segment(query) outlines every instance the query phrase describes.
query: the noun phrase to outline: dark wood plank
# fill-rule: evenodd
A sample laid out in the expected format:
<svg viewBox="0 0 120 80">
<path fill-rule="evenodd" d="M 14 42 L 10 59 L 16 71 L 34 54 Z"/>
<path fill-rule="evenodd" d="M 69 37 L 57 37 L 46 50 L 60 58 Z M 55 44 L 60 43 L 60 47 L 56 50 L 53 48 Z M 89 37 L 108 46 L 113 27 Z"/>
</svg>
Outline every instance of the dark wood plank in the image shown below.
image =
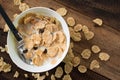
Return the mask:
<svg viewBox="0 0 120 80">
<path fill-rule="evenodd" d="M 99 11 L 97 15 L 96 12 L 96 11 L 85 8 L 85 11 L 82 9 L 78 7 L 79 10 L 76 9 L 76 7 L 74 7 L 74 3 L 71 3 L 71 4 L 68 2 L 65 3 L 63 0 L 61 1 L 47 0 L 48 1 L 40 0 L 33 0 L 35 1 L 23 0 L 27 3 L 32 7 L 39 6 L 43 6 L 52 8 L 56 10 L 57 8 L 62 7 L 66 7 L 68 11 L 68 14 L 64 17 L 65 19 L 69 16 L 73 16 L 76 20 L 77 23 L 82 23 L 80 24 L 86 25 L 95 33 L 95 37 L 94 39 L 87 42 L 84 39 L 80 42 L 75 42 L 74 53 L 77 55 L 79 55 L 84 48 L 89 48 L 92 46 L 90 45 L 96 44 L 100 46 L 102 50 L 103 51 L 108 52 L 111 56 L 111 57 L 110 61 L 106 62 L 104 62 L 100 61 L 101 67 L 100 69 L 95 69 L 94 72 L 89 70 L 88 71 L 88 72 L 84 74 L 80 74 L 77 70 L 76 68 L 72 71 L 71 75 L 73 79 L 74 80 L 109 80 L 107 79 L 119 80 L 120 78 L 120 62 L 116 62 L 118 59 L 119 61 L 120 54 L 119 56 L 120 48 L 120 32 L 110 27 L 112 26 L 119 25 L 119 23 L 116 23 L 116 17 L 114 20 L 114 17 L 110 17 L 109 15 L 104 15 L 104 13 L 100 14 Z M 17 80 L 26 80 L 23 75 L 24 73 L 28 73 L 29 74 L 30 78 L 27 80 L 33 80 L 33 77 L 30 76 L 32 74 L 27 72 L 26 72 L 20 69 L 13 63 L 9 57 L 9 55 L 5 53 L 1 53 L 0 56 L 4 57 L 6 62 L 8 62 L 12 64 L 13 65 L 12 70 L 10 73 L 1 73 L 0 76 L 2 79 L 11 80 L 15 80 L 17 79 L 13 78 L 13 75 L 16 70 L 18 70 L 21 74 L 19 75 L 21 75 Z M 20 13 L 19 9 L 18 11 L 18 6 L 13 5 L 13 2 L 10 0 L 3 0 L 4 3 L 2 4 L 12 21 L 13 18 L 13 14 L 18 13 Z M 94 24 L 92 23 L 92 19 L 98 17 L 98 14 L 100 18 L 103 18 L 104 22 L 104 23 L 103 27 L 94 27 Z M 7 33 L 3 33 L 1 29 L 0 31 L 0 45 L 4 46 L 6 43 L 6 39 Z M 92 59 L 96 59 L 99 60 L 98 57 L 98 55 L 92 55 L 95 56 L 90 59 L 90 60 L 86 62 L 85 60 L 81 59 L 81 64 L 85 64 L 89 69 L 89 63 Z M 1 16 L 0 17 L 0 27 L 3 27 L 5 23 Z M 55 70 L 54 68 L 53 70 L 49 71 L 51 75 L 52 74 L 53 74 Z M 45 80 L 50 80 L 50 77 L 49 77 Z M 62 66 L 65 64 L 61 63 L 60 66 Z M 59 79 L 57 80 L 62 80 L 60 79 Z M 108 18 L 109 20 L 106 19 Z M 44 74 L 43 72 L 42 74 Z M 88 10 L 90 11 L 87 11 Z M 108 21 L 105 21 L 106 20 Z M 115 24 L 112 24 L 113 23 Z"/>
</svg>

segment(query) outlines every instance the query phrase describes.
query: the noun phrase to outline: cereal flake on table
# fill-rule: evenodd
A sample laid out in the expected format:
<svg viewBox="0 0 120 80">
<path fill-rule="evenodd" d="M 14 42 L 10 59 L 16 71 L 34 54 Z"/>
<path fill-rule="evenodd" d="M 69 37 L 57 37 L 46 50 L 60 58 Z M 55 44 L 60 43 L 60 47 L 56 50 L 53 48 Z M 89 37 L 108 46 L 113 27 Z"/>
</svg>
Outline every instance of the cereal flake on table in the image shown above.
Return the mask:
<svg viewBox="0 0 120 80">
<path fill-rule="evenodd" d="M 14 21 L 18 15 L 16 12 L 13 16 Z"/>
<path fill-rule="evenodd" d="M 93 52 L 94 53 L 99 53 L 101 50 L 99 46 L 95 45 L 94 44 L 91 48 L 91 49 Z"/>
<path fill-rule="evenodd" d="M 49 76 L 49 72 L 47 70 L 46 75 L 47 76 Z"/>
<path fill-rule="evenodd" d="M 61 78 L 63 74 L 63 71 L 62 66 L 61 68 L 60 66 L 56 68 L 55 75 L 56 78 Z"/>
<path fill-rule="evenodd" d="M 74 31 L 76 31 L 77 32 L 82 30 L 82 25 L 80 24 L 78 24 L 74 26 Z"/>
<path fill-rule="evenodd" d="M 19 76 L 19 73 L 20 72 L 16 71 L 13 77 L 16 78 L 20 77 Z"/>
<path fill-rule="evenodd" d="M 68 74 L 67 75 L 63 75 L 65 76 L 61 79 L 64 80 L 72 80 L 71 76 Z"/>
<path fill-rule="evenodd" d="M 55 76 L 52 74 L 51 76 L 51 80 L 56 80 Z"/>
<path fill-rule="evenodd" d="M 93 53 L 89 50 L 91 49 L 84 49 L 81 54 L 82 58 L 87 59 L 89 59 L 91 57 L 91 53 Z"/>
<path fill-rule="evenodd" d="M 28 78 L 29 77 L 28 74 L 24 74 L 25 78 Z"/>
<path fill-rule="evenodd" d="M 77 67 L 80 63 L 80 57 L 77 56 L 73 58 L 72 63 L 74 67 Z"/>
<path fill-rule="evenodd" d="M 99 62 L 96 60 L 92 60 L 90 64 L 90 69 L 92 70 L 96 68 L 100 68 Z"/>
<path fill-rule="evenodd" d="M 87 40 L 91 40 L 94 36 L 94 33 L 91 31 L 86 32 L 84 33 L 85 37 Z"/>
<path fill-rule="evenodd" d="M 103 22 L 102 19 L 98 18 L 97 18 L 93 20 L 94 23 L 100 26 L 102 26 Z"/>
<path fill-rule="evenodd" d="M 14 5 L 20 5 L 21 4 L 21 0 L 14 0 Z"/>
<path fill-rule="evenodd" d="M 21 3 L 19 6 L 19 10 L 23 12 L 24 11 L 28 9 L 29 9 L 29 5 L 25 3 Z"/>
<path fill-rule="evenodd" d="M 100 60 L 104 61 L 108 61 L 110 59 L 110 55 L 108 53 L 104 52 L 100 52 L 99 55 Z"/>
<path fill-rule="evenodd" d="M 4 27 L 3 31 L 6 32 L 10 31 L 9 30 L 9 28 L 7 24 L 5 24 Z"/>
<path fill-rule="evenodd" d="M 73 68 L 73 67 L 72 63 L 69 62 L 64 65 L 64 70 L 66 74 L 68 74 L 72 72 Z"/>
<path fill-rule="evenodd" d="M 85 73 L 87 70 L 86 66 L 82 65 L 79 65 L 78 67 L 78 71 L 81 73 Z"/>
<path fill-rule="evenodd" d="M 65 8 L 59 8 L 55 11 L 58 13 L 62 16 L 65 16 L 67 13 L 67 9 Z"/>
<path fill-rule="evenodd" d="M 75 24 L 76 23 L 74 18 L 72 17 L 68 17 L 67 20 L 67 24 L 70 26 L 74 26 Z"/>
<path fill-rule="evenodd" d="M 85 33 L 89 31 L 89 28 L 85 25 L 82 26 L 82 31 Z"/>
</svg>

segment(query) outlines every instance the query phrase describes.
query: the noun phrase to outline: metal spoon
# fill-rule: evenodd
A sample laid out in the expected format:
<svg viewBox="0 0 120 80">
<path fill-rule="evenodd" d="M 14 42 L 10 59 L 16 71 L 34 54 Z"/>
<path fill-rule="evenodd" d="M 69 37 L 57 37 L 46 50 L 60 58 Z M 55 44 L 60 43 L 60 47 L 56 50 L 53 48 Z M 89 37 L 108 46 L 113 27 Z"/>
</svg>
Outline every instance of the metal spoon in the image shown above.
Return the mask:
<svg viewBox="0 0 120 80">
<path fill-rule="evenodd" d="M 9 18 L 4 10 L 1 5 L 0 3 L 0 12 L 2 16 L 6 22 L 8 26 L 14 35 L 17 41 L 18 41 L 17 48 L 20 58 L 26 63 L 29 64 L 31 64 L 31 60 L 26 59 L 25 57 L 25 53 L 23 53 L 24 49 L 25 51 L 24 44 L 22 37 L 19 33 L 17 29 L 15 27 L 12 22 Z"/>
</svg>

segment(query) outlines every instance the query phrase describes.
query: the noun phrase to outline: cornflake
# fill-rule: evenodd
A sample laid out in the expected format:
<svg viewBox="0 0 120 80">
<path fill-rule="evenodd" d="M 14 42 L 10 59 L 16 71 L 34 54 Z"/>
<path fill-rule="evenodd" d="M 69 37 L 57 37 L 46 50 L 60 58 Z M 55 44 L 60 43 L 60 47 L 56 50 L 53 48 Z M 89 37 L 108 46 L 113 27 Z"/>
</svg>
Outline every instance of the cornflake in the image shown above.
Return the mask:
<svg viewBox="0 0 120 80">
<path fill-rule="evenodd" d="M 21 0 L 14 0 L 14 5 L 20 5 L 21 4 Z"/>
<path fill-rule="evenodd" d="M 75 25 L 75 21 L 73 17 L 68 17 L 67 20 L 67 24 L 70 26 L 74 26 Z"/>
<path fill-rule="evenodd" d="M 36 79 L 39 80 L 44 80 L 46 76 L 44 75 L 40 76 Z"/>
<path fill-rule="evenodd" d="M 28 9 L 29 9 L 29 5 L 28 5 L 25 3 L 21 3 L 19 6 L 19 10 L 23 12 L 24 11 Z"/>
<path fill-rule="evenodd" d="M 5 45 L 5 50 L 8 54 L 8 45 Z"/>
<path fill-rule="evenodd" d="M 5 24 L 4 27 L 3 31 L 6 32 L 10 31 L 9 30 L 9 28 L 7 24 Z"/>
<path fill-rule="evenodd" d="M 110 55 L 108 53 L 102 52 L 98 54 L 100 55 L 99 56 L 100 60 L 106 61 L 110 59 Z"/>
<path fill-rule="evenodd" d="M 90 64 L 90 69 L 93 70 L 95 68 L 100 68 L 99 62 L 96 60 L 92 60 L 92 62 Z"/>
<path fill-rule="evenodd" d="M 28 78 L 28 74 L 24 74 L 25 78 Z"/>
<path fill-rule="evenodd" d="M 101 51 L 100 47 L 96 45 L 93 45 L 91 49 L 93 52 L 93 53 L 97 53 Z"/>
<path fill-rule="evenodd" d="M 73 67 L 72 63 L 69 62 L 65 64 L 64 67 L 65 73 L 68 74 L 72 71 Z"/>
<path fill-rule="evenodd" d="M 55 76 L 52 74 L 51 76 L 51 80 L 56 80 Z"/>
<path fill-rule="evenodd" d="M 65 76 L 61 79 L 64 80 L 72 80 L 71 76 L 68 74 L 67 75 L 63 75 Z"/>
<path fill-rule="evenodd" d="M 76 24 L 78 25 L 74 26 L 74 31 L 76 31 L 77 32 L 82 30 L 82 25 L 80 24 Z"/>
<path fill-rule="evenodd" d="M 94 33 L 91 31 L 86 32 L 84 33 L 85 37 L 87 40 L 91 40 L 94 36 Z"/>
<path fill-rule="evenodd" d="M 82 31 L 85 33 L 89 31 L 89 28 L 85 25 L 82 26 Z"/>
<path fill-rule="evenodd" d="M 67 13 L 67 12 L 66 8 L 60 8 L 55 11 L 61 15 L 61 16 L 65 16 Z"/>
<path fill-rule="evenodd" d="M 63 76 L 63 71 L 62 67 L 57 67 L 55 74 L 56 79 L 57 78 L 61 78 L 62 74 Z"/>
<path fill-rule="evenodd" d="M 102 26 L 103 22 L 102 19 L 98 18 L 97 18 L 93 20 L 94 23 L 100 26 Z"/>
<path fill-rule="evenodd" d="M 13 15 L 14 21 L 18 15 L 17 13 Z"/>
<path fill-rule="evenodd" d="M 76 67 L 80 64 L 80 58 L 78 57 L 74 57 L 72 61 L 73 66 Z"/>
<path fill-rule="evenodd" d="M 91 55 L 91 53 L 90 49 L 84 49 L 81 54 L 82 58 L 87 59 L 89 59 Z"/>
<path fill-rule="evenodd" d="M 85 73 L 87 70 L 86 66 L 82 65 L 78 66 L 78 69 L 80 73 Z"/>
<path fill-rule="evenodd" d="M 6 74 L 6 72 L 10 72 L 11 70 L 11 65 L 6 63 L 3 65 L 3 70 Z"/>
<path fill-rule="evenodd" d="M 46 75 L 47 76 L 49 76 L 49 72 L 47 70 Z"/>
<path fill-rule="evenodd" d="M 20 77 L 19 76 L 19 73 L 20 72 L 16 71 L 13 77 L 16 78 Z"/>
<path fill-rule="evenodd" d="M 76 32 L 72 34 L 71 37 L 74 41 L 81 41 L 81 34 L 78 32 Z"/>
</svg>

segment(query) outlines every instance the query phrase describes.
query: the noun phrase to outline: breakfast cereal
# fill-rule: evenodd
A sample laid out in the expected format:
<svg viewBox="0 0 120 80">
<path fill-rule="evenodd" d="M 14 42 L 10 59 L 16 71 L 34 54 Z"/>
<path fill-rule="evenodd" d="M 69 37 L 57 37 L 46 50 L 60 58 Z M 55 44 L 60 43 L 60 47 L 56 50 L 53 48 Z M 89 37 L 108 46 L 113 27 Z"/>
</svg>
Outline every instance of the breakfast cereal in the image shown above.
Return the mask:
<svg viewBox="0 0 120 80">
<path fill-rule="evenodd" d="M 55 72 L 55 77 L 57 78 L 61 78 L 62 74 L 63 76 L 63 71 L 62 67 L 59 66 L 59 68 L 58 66 Z"/>
<path fill-rule="evenodd" d="M 19 20 L 18 30 L 23 37 L 23 38 L 27 52 L 25 52 L 25 56 L 27 60 L 28 59 L 32 60 L 32 61 L 34 65 L 39 66 L 43 64 L 43 63 L 47 58 L 51 58 L 51 59 L 55 57 L 59 57 L 60 58 L 66 47 L 66 37 L 64 33 L 60 24 L 57 19 L 53 17 L 45 16 L 44 16 L 40 14 L 29 13 Z M 51 64 L 54 62 L 55 62 L 57 61 L 52 61 Z M 24 30 L 27 29 L 27 31 Z M 50 19 L 52 18 L 52 20 Z M 42 51 L 41 49 L 42 47 Z"/>
<path fill-rule="evenodd" d="M 73 66 L 76 67 L 80 64 L 80 57 L 74 57 L 72 61 Z"/>
<path fill-rule="evenodd" d="M 28 78 L 28 74 L 24 74 L 25 78 Z"/>
<path fill-rule="evenodd" d="M 70 26 L 74 26 L 75 25 L 75 21 L 73 17 L 68 17 L 67 20 L 67 24 Z"/>
<path fill-rule="evenodd" d="M 20 77 L 19 76 L 19 73 L 20 72 L 16 71 L 13 77 L 16 78 Z"/>
<path fill-rule="evenodd" d="M 73 67 L 72 63 L 69 62 L 65 64 L 64 67 L 65 73 L 68 74 L 72 71 Z"/>
<path fill-rule="evenodd" d="M 82 30 L 82 25 L 80 24 L 78 24 L 74 26 L 74 31 L 76 31 L 77 32 Z"/>
<path fill-rule="evenodd" d="M 89 28 L 85 25 L 82 26 L 82 31 L 85 33 L 89 31 Z"/>
<path fill-rule="evenodd" d="M 49 76 L 49 72 L 47 70 L 46 75 L 47 76 Z"/>
<path fill-rule="evenodd" d="M 14 5 L 20 5 L 21 4 L 21 0 L 14 0 Z"/>
<path fill-rule="evenodd" d="M 56 80 L 55 76 L 52 74 L 51 76 L 51 80 Z"/>
<path fill-rule="evenodd" d="M 13 15 L 14 21 L 18 15 L 17 13 Z"/>
<path fill-rule="evenodd" d="M 91 55 L 91 53 L 90 49 L 84 49 L 81 54 L 82 58 L 87 59 L 89 59 Z"/>
<path fill-rule="evenodd" d="M 104 52 L 100 52 L 99 55 L 100 60 L 106 61 L 110 59 L 110 55 L 108 53 Z"/>
<path fill-rule="evenodd" d="M 91 40 L 94 36 L 94 33 L 91 31 L 86 32 L 84 33 L 85 37 L 87 40 Z"/>
<path fill-rule="evenodd" d="M 59 8 L 55 11 L 58 13 L 62 16 L 65 16 L 67 13 L 67 9 L 65 8 Z"/>
<path fill-rule="evenodd" d="M 79 65 L 78 67 L 78 71 L 81 73 L 85 73 L 87 70 L 86 66 L 82 65 Z"/>
<path fill-rule="evenodd" d="M 67 75 L 63 75 L 65 76 L 61 79 L 64 80 L 72 80 L 71 76 L 68 74 Z"/>
<path fill-rule="evenodd" d="M 91 48 L 91 50 L 94 52 L 92 53 L 97 53 L 101 51 L 100 47 L 96 45 L 93 45 Z"/>
<path fill-rule="evenodd" d="M 91 70 L 95 68 L 100 68 L 99 62 L 96 60 L 92 60 L 90 64 L 90 68 Z"/>
<path fill-rule="evenodd" d="M 10 31 L 9 30 L 9 28 L 7 24 L 5 24 L 4 27 L 3 31 L 6 32 Z"/>
<path fill-rule="evenodd" d="M 103 22 L 102 19 L 98 18 L 97 18 L 93 20 L 94 23 L 100 26 L 102 26 Z"/>
<path fill-rule="evenodd" d="M 24 11 L 28 9 L 29 9 L 29 5 L 28 5 L 25 3 L 21 3 L 19 6 L 19 10 L 23 12 Z"/>
</svg>

